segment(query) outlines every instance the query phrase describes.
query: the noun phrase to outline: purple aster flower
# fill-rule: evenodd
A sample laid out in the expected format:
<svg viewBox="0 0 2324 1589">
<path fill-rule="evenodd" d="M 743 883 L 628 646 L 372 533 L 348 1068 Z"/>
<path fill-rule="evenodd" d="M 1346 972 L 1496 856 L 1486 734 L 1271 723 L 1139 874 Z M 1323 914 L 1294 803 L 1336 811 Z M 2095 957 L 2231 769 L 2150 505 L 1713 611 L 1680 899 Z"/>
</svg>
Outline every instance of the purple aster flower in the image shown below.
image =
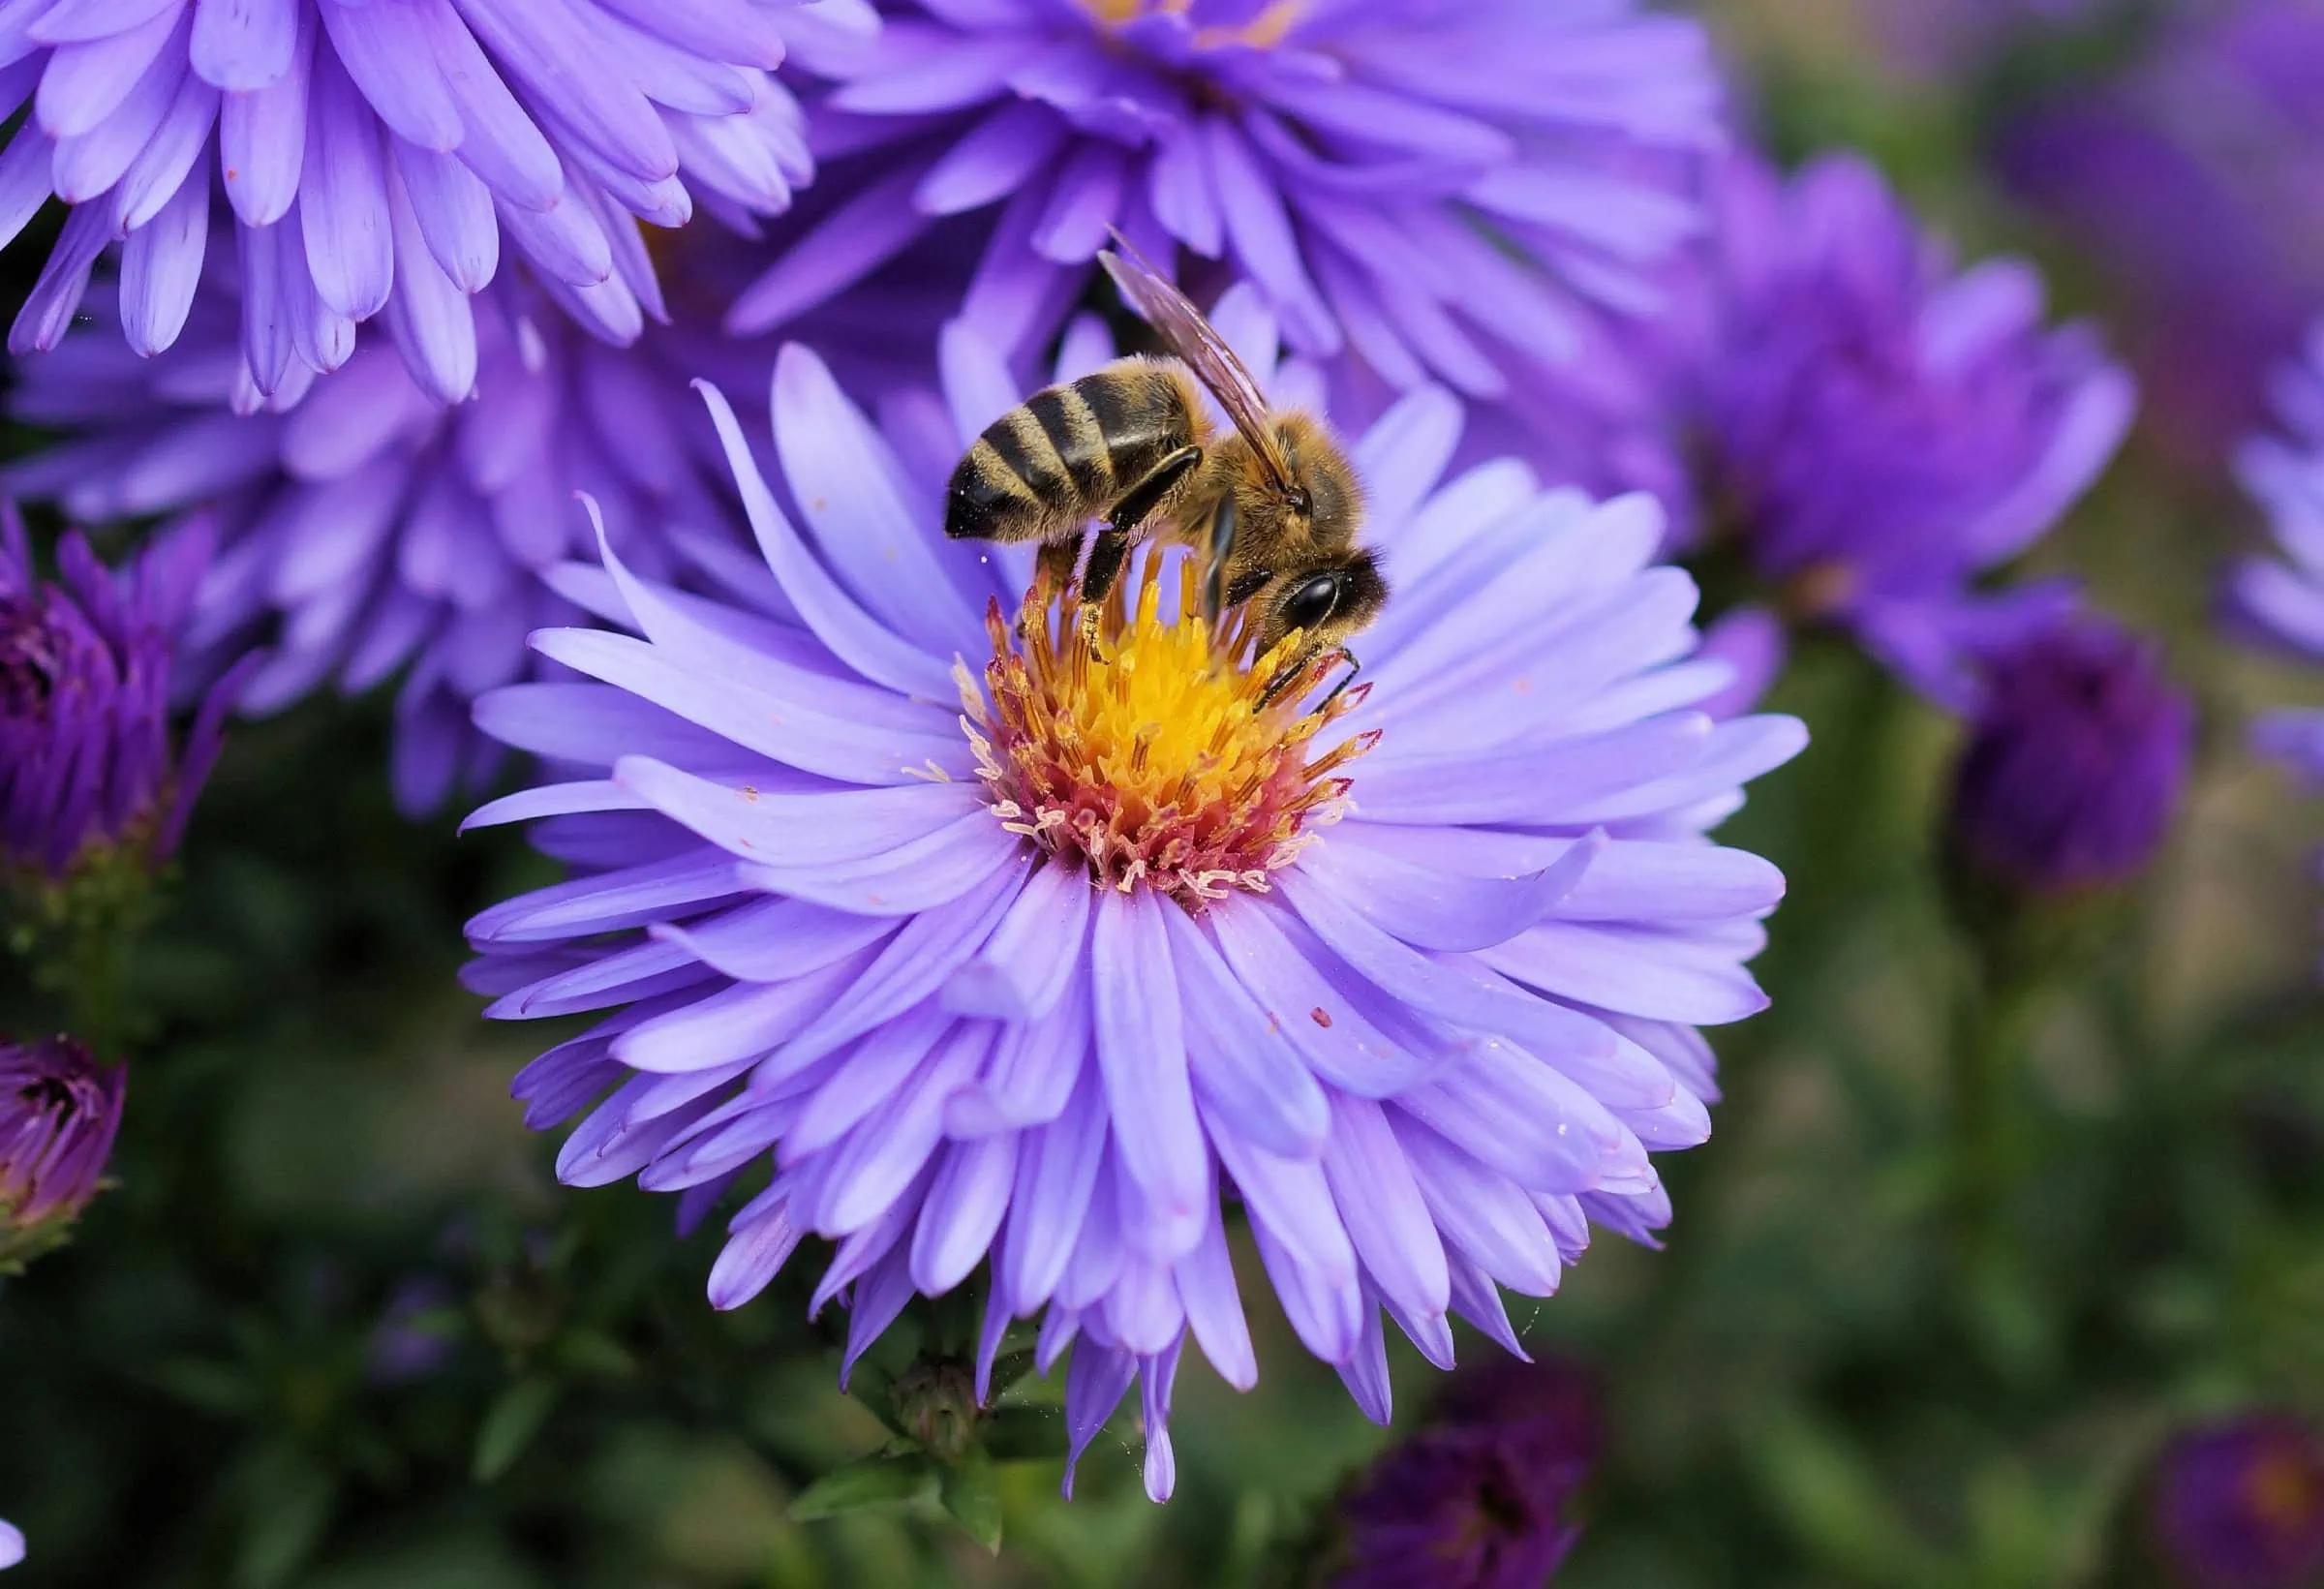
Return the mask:
<svg viewBox="0 0 2324 1589">
<path fill-rule="evenodd" d="M 65 432 L 68 439 L 11 472 L 13 488 L 94 522 L 158 514 L 215 520 L 221 550 L 200 587 L 187 643 L 203 662 L 264 639 L 272 653 L 243 691 L 243 709 L 263 714 L 297 699 L 326 678 L 360 691 L 404 669 L 393 777 L 400 801 L 412 811 L 435 808 L 463 777 L 483 777 L 494 754 L 472 731 L 469 704 L 477 692 L 528 674 L 527 631 L 580 615 L 536 575 L 587 543 L 574 490 L 595 494 L 625 529 L 651 527 L 657 539 L 624 549 L 664 574 L 685 546 L 707 558 L 744 542 L 721 458 L 682 415 L 692 406 L 686 378 L 703 368 L 758 383 L 747 355 L 701 332 L 694 315 L 621 350 L 583 334 L 520 283 L 504 282 L 474 299 L 478 401 L 445 408 L 385 339 L 366 328 L 345 367 L 320 378 L 297 368 L 269 400 L 253 387 L 237 351 L 231 288 L 205 290 L 178 345 L 151 360 L 138 356 L 99 324 L 21 370 L 13 407 L 17 419 Z"/>
<path fill-rule="evenodd" d="M 1867 163 L 1840 155 L 1819 159 L 1786 180 L 1747 157 L 1733 160 L 1726 172 L 1717 254 L 1676 341 L 1672 400 L 1694 462 L 1697 535 L 1730 537 L 1792 617 L 1837 623 L 1915 687 L 1954 706 L 1969 698 L 1969 654 L 2056 616 L 2059 593 L 2034 589 L 1997 598 L 1978 596 L 1972 582 L 2034 542 L 2092 481 L 2115 450 L 2132 410 L 2132 387 L 2085 327 L 2045 328 L 2041 282 L 2028 264 L 2001 259 L 1957 271 Z"/>
<path fill-rule="evenodd" d="M 119 1126 L 126 1091 L 126 1067 L 101 1064 L 78 1042 L 60 1036 L 22 1044 L 0 1040 L 0 1269 L 13 1269 L 62 1242 L 83 1208 L 101 1188 L 103 1172 Z"/>
<path fill-rule="evenodd" d="M 769 73 L 783 57 L 782 0 L 421 0 L 382 6 L 321 0 L 12 0 L 0 9 L 0 101 L 30 112 L 0 153 L 0 238 L 14 237 L 51 194 L 73 209 L 9 340 L 12 353 L 53 347 L 67 331 L 100 253 L 119 238 L 121 326 L 130 346 L 148 355 L 175 343 L 193 306 L 210 240 L 214 190 L 230 205 L 240 286 L 239 349 L 249 381 L 272 394 L 294 366 L 329 372 L 353 353 L 356 323 L 385 313 L 421 386 L 444 402 L 467 395 L 479 359 L 469 299 L 496 277 L 504 234 L 546 291 L 600 335 L 627 342 L 663 309 L 638 224 L 684 226 L 695 200 L 737 225 L 780 210 L 811 170 L 801 109 Z M 870 15 L 842 0 L 825 0 L 819 11 Z"/>
<path fill-rule="evenodd" d="M 220 746 L 222 722 L 239 673 L 230 668 L 210 690 L 183 745 L 173 745 L 168 722 L 172 649 L 203 573 L 211 540 L 207 525 L 195 520 L 162 536 L 119 577 L 106 569 L 77 534 L 66 535 L 58 551 L 62 581 L 47 584 L 37 578 L 23 523 L 12 504 L 0 505 L 0 871 L 37 885 L 58 883 L 106 855 L 146 871 L 170 857 Z"/>
<path fill-rule="evenodd" d="M 729 317 L 737 331 L 775 329 L 880 265 L 897 248 L 948 216 L 989 216 L 964 316 L 1012 355 L 1038 345 L 1086 278 L 1112 226 L 1167 267 L 1185 252 L 1260 290 L 1300 353 L 1341 353 L 1393 391 L 1438 381 L 1478 399 L 1502 396 L 1574 351 L 1586 304 L 1639 310 L 1656 302 L 1649 271 L 1699 224 L 1686 182 L 1694 155 L 1718 141 L 1715 80 L 1701 28 L 1682 18 L 1639 14 L 1627 0 L 1547 5 L 1539 0 L 885 0 L 881 34 L 820 63 L 841 83 L 812 113 L 818 158 L 846 163 L 831 185 L 849 196 L 799 234 Z"/>
<path fill-rule="evenodd" d="M 1341 1502 L 1339 1562 L 1327 1580 L 1331 1589 L 1542 1589 L 1581 1532 L 1571 1514 L 1575 1493 L 1587 1480 L 1604 1447 L 1603 1418 L 1594 1377 L 1570 1365 L 1506 1362 L 1484 1373 L 1458 1375 L 1436 1422 L 1391 1450 Z"/>
<path fill-rule="evenodd" d="M 2277 404 L 2282 430 L 2248 443 L 2238 462 L 2245 488 L 2266 508 L 2281 558 L 2248 558 L 2233 570 L 2227 595 L 2231 625 L 2246 636 L 2310 660 L 2324 659 L 2324 322 L 2309 332 L 2305 358 L 2279 374 Z M 2287 708 L 2262 715 L 2253 734 L 2261 749 L 2319 783 L 2324 783 L 2324 710 Z"/>
<path fill-rule="evenodd" d="M 1692 581 L 1652 562 L 1663 525 L 1644 498 L 1599 505 L 1505 462 L 1439 479 L 1459 437 L 1459 405 L 1438 390 L 1415 393 L 1353 443 L 1392 599 L 1362 641 L 1365 685 L 1319 705 L 1327 659 L 1273 698 L 1238 618 L 1212 626 L 1189 597 L 1198 569 L 1174 552 L 1139 556 L 1099 617 L 1094 651 L 1018 548 L 942 538 L 943 481 L 964 443 L 1021 395 L 997 351 L 963 322 L 946 333 L 946 396 L 892 403 L 876 428 L 804 348 L 780 355 L 772 399 L 779 497 L 722 399 L 710 399 L 783 615 L 686 596 L 606 556 L 600 610 L 637 631 L 554 630 L 533 638 L 542 654 L 595 682 L 520 683 L 480 700 L 479 722 L 571 776 L 487 806 L 472 823 L 528 821 L 576 874 L 475 917 L 470 980 L 501 1020 L 600 1012 L 598 1024 L 528 1066 L 515 1085 L 536 1127 L 582 1115 L 558 1160 L 566 1181 L 685 1191 L 697 1207 L 756 1165 L 773 1175 L 733 1215 L 708 1288 L 717 1307 L 749 1300 L 811 1234 L 836 1243 L 814 1299 L 848 1299 L 850 1365 L 914 1295 L 950 1292 L 990 1260 L 980 1387 L 1010 1321 L 1039 1316 L 1042 1370 L 1072 1347 L 1066 1416 L 1076 1456 L 1141 1380 L 1149 1494 L 1171 1491 L 1170 1391 L 1187 1334 L 1236 1387 L 1258 1372 L 1224 1236 L 1238 1204 L 1294 1329 L 1377 1420 L 1390 1413 L 1383 1311 L 1435 1362 L 1451 1363 L 1452 1313 L 1514 1349 L 1498 1288 L 1548 1295 L 1597 1221 L 1642 1240 L 1670 1214 L 1648 1152 L 1702 1141 L 1714 1086 L 1699 1024 L 1742 1019 L 1765 1002 L 1745 969 L 1782 887 L 1772 867 L 1701 837 L 1805 737 L 1790 718 L 1712 719 L 1693 707 L 1732 681 L 1725 663 L 1693 661 Z M 1274 340 L 1239 292 L 1221 313 L 1265 377 Z M 1076 331 L 1066 367 L 1105 354 Z"/>
<path fill-rule="evenodd" d="M 20 1530 L 4 1519 L 0 1519 L 0 1571 L 21 1564 L 26 1554 L 25 1540 Z"/>
<path fill-rule="evenodd" d="M 2153 1527 L 2165 1558 L 2186 1589 L 2301 1589 L 2324 1574 L 2324 1443 L 2309 1423 L 2286 1415 L 2257 1415 L 2182 1433 L 2164 1451 L 2152 1488 Z"/>
<path fill-rule="evenodd" d="M 2182 801 L 2193 749 L 2194 715 L 2188 697 L 2166 679 L 2155 645 L 2095 618 L 2076 616 L 2004 647 L 1984 658 L 1980 696 L 1955 775 L 1948 824 L 1951 840 L 1969 863 L 1988 878 L 2033 894 L 2064 894 L 2123 883 L 2141 870 L 2162 841 Z"/>
<path fill-rule="evenodd" d="M 2324 175 L 2324 12 L 2308 0 L 2228 0 L 2217 5 L 2154 8 L 2165 21 L 2136 61 L 2119 74 L 2023 111 L 2003 127 L 1995 141 L 1997 167 L 2007 187 L 2104 266 L 2098 279 L 2117 294 L 2115 323 L 2148 398 L 2146 427 L 2185 464 L 2213 468 L 2263 416 L 2269 374 L 2324 301 L 2324 218 L 2311 199 Z"/>
</svg>

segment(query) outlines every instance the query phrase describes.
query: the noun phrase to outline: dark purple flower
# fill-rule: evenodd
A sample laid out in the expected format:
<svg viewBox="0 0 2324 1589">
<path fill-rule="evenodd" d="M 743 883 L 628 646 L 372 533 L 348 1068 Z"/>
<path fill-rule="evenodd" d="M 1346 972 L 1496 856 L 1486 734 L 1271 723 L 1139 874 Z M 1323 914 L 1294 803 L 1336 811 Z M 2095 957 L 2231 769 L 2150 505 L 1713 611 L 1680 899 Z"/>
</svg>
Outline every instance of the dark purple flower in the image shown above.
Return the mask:
<svg viewBox="0 0 2324 1589">
<path fill-rule="evenodd" d="M 1390 1416 L 1389 1329 L 1449 1366 L 1454 1313 L 1514 1348 L 1500 1289 L 1547 1296 L 1596 1223 L 1644 1240 L 1670 1213 L 1649 1155 L 1706 1136 L 1711 1054 L 1696 1027 L 1753 1015 L 1765 999 L 1745 969 L 1783 886 L 1772 867 L 1706 840 L 1755 778 L 1805 742 L 1795 720 L 1702 715 L 1734 669 L 1694 658 L 1693 582 L 1653 561 L 1664 524 L 1644 498 L 1601 504 L 1491 464 L 1446 479 L 1462 410 L 1441 389 L 1414 393 L 1353 441 L 1393 601 L 1362 640 L 1365 688 L 1266 690 L 1275 665 L 1199 611 L 1192 565 L 1173 552 L 1142 553 L 1100 616 L 1096 652 L 1031 583 L 1028 549 L 942 536 L 944 479 L 963 444 L 1021 395 L 998 352 L 962 321 L 946 334 L 944 393 L 899 394 L 873 425 L 810 352 L 788 348 L 775 370 L 772 485 L 721 398 L 711 400 L 765 561 L 753 607 L 688 598 L 605 556 L 606 615 L 630 632 L 550 630 L 535 646 L 590 680 L 515 684 L 478 702 L 485 728 L 557 761 L 562 779 L 493 803 L 471 823 L 530 822 L 577 875 L 477 915 L 469 979 L 500 1020 L 600 1013 L 517 1079 L 534 1125 L 578 1119 L 558 1159 L 566 1181 L 717 1194 L 743 1175 L 771 1176 L 732 1216 L 709 1292 L 722 1308 L 750 1300 L 811 1235 L 835 1243 L 814 1302 L 848 1295 L 850 1364 L 917 1295 L 949 1293 L 990 1262 L 984 1367 L 1015 1318 L 1040 1318 L 1040 1368 L 1071 1350 L 1065 1422 L 1077 1456 L 1141 1380 L 1149 1494 L 1170 1493 L 1169 1393 L 1188 1336 L 1239 1388 L 1259 1370 L 1225 1237 L 1238 1206 L 1293 1329 L 1375 1420 Z M 1235 292 L 1220 324 L 1279 393 L 1272 329 Z M 1076 375 L 1111 351 L 1076 330 L 1064 355 Z"/>
<path fill-rule="evenodd" d="M 1587 304 L 1640 311 L 1658 302 L 1650 273 L 1700 222 L 1687 180 L 1695 155 L 1718 142 L 1715 79 L 1699 25 L 1612 0 L 1577 6 L 1531 0 L 1364 0 L 1363 4 L 1240 0 L 884 0 L 878 40 L 822 61 L 840 84 L 812 112 L 816 154 L 834 168 L 828 212 L 797 237 L 729 317 L 738 331 L 771 330 L 849 286 L 946 216 L 990 216 L 963 315 L 1013 358 L 1039 345 L 1070 307 L 1112 226 L 1168 268 L 1186 259 L 1206 289 L 1246 280 L 1261 291 L 1300 354 L 1340 354 L 1393 392 L 1438 381 L 1473 398 L 1500 398 L 1574 352 Z"/>
<path fill-rule="evenodd" d="M 2309 332 L 2304 357 L 2281 371 L 2276 387 L 2280 432 L 2248 442 L 2237 459 L 2244 487 L 2267 512 L 2279 557 L 2252 557 L 2240 562 L 2231 576 L 2227 594 L 2230 625 L 2245 637 L 2312 662 L 2324 662 L 2324 321 Z M 2284 707 L 2262 715 L 2253 728 L 2258 747 L 2314 782 L 2324 783 L 2324 710 Z"/>
<path fill-rule="evenodd" d="M 169 725 L 172 650 L 204 574 L 212 535 L 206 522 L 191 521 L 161 536 L 119 577 L 106 569 L 77 534 L 66 536 L 58 552 L 62 580 L 46 584 L 36 576 L 23 523 L 12 504 L 0 506 L 0 872 L 57 883 L 101 851 L 148 870 L 172 854 L 196 796 L 219 749 L 222 725 L 237 674 L 231 669 L 211 688 L 183 746 L 173 746 Z"/>
<path fill-rule="evenodd" d="M 61 1242 L 84 1207 L 97 1194 L 120 1121 L 126 1092 L 127 1067 L 100 1064 L 83 1046 L 69 1037 L 59 1036 L 21 1044 L 0 1040 L 0 1268 L 14 1268 Z"/>
<path fill-rule="evenodd" d="M 2324 1575 L 2324 1439 L 2306 1421 L 2284 1415 L 2255 1415 L 2180 1434 L 2161 1455 L 2153 1489 L 2153 1527 L 2167 1563 L 2186 1589 L 2307 1589 Z"/>
<path fill-rule="evenodd" d="M 1604 1447 L 1603 1420 L 1595 1378 L 1574 1366 L 1501 1361 L 1482 1373 L 1455 1376 L 1435 1422 L 1391 1450 L 1339 1503 L 1342 1535 L 1329 1589 L 1542 1589 L 1581 1532 L 1573 1514 L 1575 1493 L 1587 1480 Z"/>
<path fill-rule="evenodd" d="M 2103 267 L 2098 280 L 2118 295 L 2114 322 L 2149 400 L 2146 420 L 2154 435 L 2187 464 L 2212 467 L 2262 418 L 2268 376 L 2324 302 L 2324 210 L 2313 201 L 2324 172 L 2324 11 L 2309 0 L 2225 0 L 2222 4 L 2155 8 L 2169 17 L 2127 70 L 2018 113 L 1995 138 L 1997 166 L 2006 185 Z"/>
<path fill-rule="evenodd" d="M 505 237 L 547 291 L 598 335 L 627 342 L 662 305 L 639 226 L 684 226 L 696 200 L 737 226 L 782 209 L 811 169 L 800 108 L 768 71 L 782 59 L 785 0 L 411 0 L 383 5 L 320 0 L 11 0 L 0 8 L 0 107 L 30 110 L 0 153 L 0 240 L 14 237 L 52 193 L 73 209 L 9 340 L 12 353 L 53 347 L 67 331 L 100 255 L 120 239 L 121 324 L 130 346 L 148 355 L 173 345 L 193 305 L 210 245 L 215 192 L 230 206 L 240 289 L 237 347 L 246 381 L 273 394 L 295 366 L 328 372 L 351 356 L 357 323 L 386 313 L 420 387 L 443 402 L 468 394 L 478 359 L 469 299 L 496 277 Z M 863 5 L 824 0 L 806 31 L 816 39 L 872 22 Z"/>
<path fill-rule="evenodd" d="M 1727 166 L 1714 258 L 1671 334 L 1670 401 L 1694 469 L 1696 535 L 1730 538 L 1789 617 L 1837 623 L 1916 688 L 1953 706 L 1969 698 L 1969 654 L 2055 615 L 2057 595 L 2037 588 L 1992 599 L 1976 594 L 1974 581 L 2036 541 L 2091 482 L 2114 451 L 2131 413 L 2132 387 L 2085 327 L 2045 327 L 2041 281 L 2028 264 L 2000 259 L 1958 270 L 1866 162 L 1832 155 L 1785 179 L 1747 157 Z"/>
<path fill-rule="evenodd" d="M 1980 695 L 1955 776 L 1948 824 L 1952 840 L 1968 862 L 1992 880 L 2037 894 L 2060 894 L 2122 883 L 2141 870 L 2163 840 L 2182 800 L 2192 751 L 2194 714 L 2186 695 L 2167 680 L 2155 645 L 2096 619 L 2077 616 L 2000 649 L 1985 659 Z"/>
</svg>

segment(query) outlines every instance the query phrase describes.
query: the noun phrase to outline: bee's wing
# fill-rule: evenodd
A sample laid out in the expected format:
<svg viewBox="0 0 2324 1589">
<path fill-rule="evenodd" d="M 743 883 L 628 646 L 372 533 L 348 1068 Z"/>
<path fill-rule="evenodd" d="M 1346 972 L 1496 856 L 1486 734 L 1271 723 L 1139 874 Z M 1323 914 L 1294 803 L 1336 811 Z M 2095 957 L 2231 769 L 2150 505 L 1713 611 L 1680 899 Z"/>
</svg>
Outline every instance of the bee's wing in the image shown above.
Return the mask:
<svg viewBox="0 0 2324 1589">
<path fill-rule="evenodd" d="M 1267 420 L 1268 406 L 1249 371 L 1192 302 L 1171 283 L 1147 267 L 1133 248 L 1116 233 L 1116 243 L 1134 258 L 1109 251 L 1100 252 L 1100 260 L 1127 301 L 1151 324 L 1171 351 L 1184 361 L 1216 399 L 1280 487 L 1289 490 L 1292 473 Z"/>
</svg>

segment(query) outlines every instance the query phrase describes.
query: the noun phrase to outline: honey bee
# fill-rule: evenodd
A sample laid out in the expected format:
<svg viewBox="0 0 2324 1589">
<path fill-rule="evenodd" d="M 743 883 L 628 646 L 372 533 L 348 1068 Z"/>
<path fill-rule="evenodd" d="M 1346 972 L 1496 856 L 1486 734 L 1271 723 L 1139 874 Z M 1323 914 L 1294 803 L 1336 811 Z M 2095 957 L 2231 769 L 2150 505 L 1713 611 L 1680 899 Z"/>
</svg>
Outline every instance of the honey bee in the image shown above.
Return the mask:
<svg viewBox="0 0 2324 1589">
<path fill-rule="evenodd" d="M 1302 644 L 1268 688 L 1270 699 L 1321 653 L 1333 650 L 1351 668 L 1332 693 L 1345 688 L 1359 665 L 1344 642 L 1373 622 L 1389 594 L 1372 553 L 1354 539 L 1362 516 L 1362 491 L 1351 463 L 1326 425 L 1308 413 L 1269 410 L 1247 369 L 1190 300 L 1143 262 L 1110 251 L 1098 256 L 1127 301 L 1150 322 L 1173 357 L 1125 357 L 1073 382 L 1047 387 L 987 427 L 957 466 L 947 492 L 946 534 L 957 538 L 1041 542 L 1041 563 L 1061 589 L 1070 584 L 1090 521 L 1102 518 L 1082 574 L 1081 598 L 1087 607 L 1105 600 L 1131 549 L 1151 535 L 1197 548 L 1207 557 L 1206 602 L 1210 617 L 1250 602 L 1262 656 L 1298 630 Z M 1217 435 L 1202 397 L 1207 388 L 1233 421 L 1230 434 Z"/>
</svg>

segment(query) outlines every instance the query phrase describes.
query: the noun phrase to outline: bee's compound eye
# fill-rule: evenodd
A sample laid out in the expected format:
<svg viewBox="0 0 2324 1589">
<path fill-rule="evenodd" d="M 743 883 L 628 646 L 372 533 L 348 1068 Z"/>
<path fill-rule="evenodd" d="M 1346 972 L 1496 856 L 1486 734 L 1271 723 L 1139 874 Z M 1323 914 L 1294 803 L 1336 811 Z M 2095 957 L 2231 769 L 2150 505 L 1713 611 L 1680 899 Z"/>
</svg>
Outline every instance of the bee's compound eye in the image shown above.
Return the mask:
<svg viewBox="0 0 2324 1589">
<path fill-rule="evenodd" d="M 1295 485 L 1288 489 L 1286 500 L 1290 511 L 1297 516 L 1311 517 L 1313 512 L 1313 502 L 1311 494 L 1303 487 Z"/>
<path fill-rule="evenodd" d="M 1337 572 L 1316 574 L 1296 587 L 1284 602 L 1282 614 L 1286 626 L 1312 633 L 1330 619 L 1339 599 L 1342 578 Z"/>
</svg>

